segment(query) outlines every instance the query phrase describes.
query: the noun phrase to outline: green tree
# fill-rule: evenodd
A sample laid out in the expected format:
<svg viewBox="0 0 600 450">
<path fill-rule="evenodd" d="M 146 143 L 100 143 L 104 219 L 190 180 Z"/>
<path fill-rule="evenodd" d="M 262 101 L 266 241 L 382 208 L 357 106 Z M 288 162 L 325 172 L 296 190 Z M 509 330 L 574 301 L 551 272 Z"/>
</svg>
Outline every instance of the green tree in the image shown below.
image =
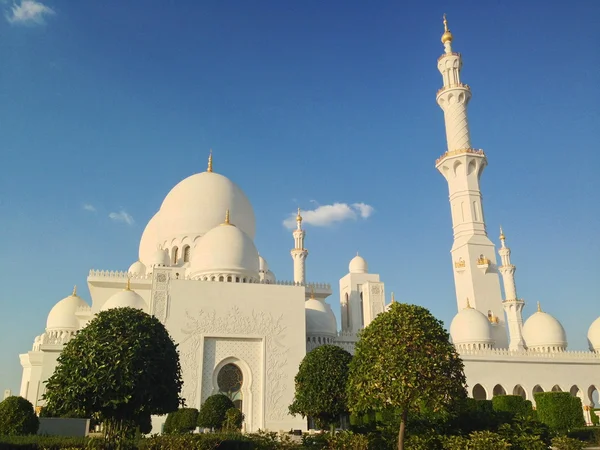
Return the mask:
<svg viewBox="0 0 600 450">
<path fill-rule="evenodd" d="M 39 420 L 34 411 L 33 405 L 25 398 L 17 396 L 11 396 L 0 402 L 0 435 L 23 435 L 36 434 L 39 427 Z"/>
<path fill-rule="evenodd" d="M 160 321 L 138 309 L 128 308 L 117 308 L 101 312 L 66 345 L 58 359 L 57 368 L 48 381 L 45 397 L 49 410 L 59 415 L 66 413 L 99 417 L 104 424 L 105 438 L 108 446 L 120 446 L 123 441 L 133 435 L 138 427 L 146 429 L 150 415 L 167 413 L 176 410 L 183 401 L 180 396 L 182 385 L 181 371 L 177 347 Z"/>
<path fill-rule="evenodd" d="M 400 415 L 400 422 L 398 434 L 398 449 L 403 450 L 406 424 L 409 413 L 417 413 L 425 409 L 435 412 L 447 410 L 455 401 L 466 397 L 465 380 L 462 361 L 449 340 L 449 336 L 442 323 L 426 309 L 420 306 L 398 303 L 393 303 L 388 312 L 379 314 L 371 324 L 361 332 L 350 367 L 350 371 L 347 390 L 350 412 L 384 411 L 396 408 Z"/>
<path fill-rule="evenodd" d="M 242 427 L 244 419 L 244 415 L 239 409 L 234 407 L 227 410 L 226 413 L 226 417 L 224 426 L 225 430 L 230 431 L 240 431 Z"/>
<path fill-rule="evenodd" d="M 201 406 L 198 418 L 198 426 L 205 428 L 213 428 L 219 430 L 224 426 L 226 419 L 226 415 L 228 410 L 235 407 L 230 398 L 223 394 L 216 394 L 207 398 L 203 405 Z"/>
<path fill-rule="evenodd" d="M 295 378 L 295 395 L 293 403 L 288 407 L 291 414 L 314 418 L 320 428 L 324 428 L 329 425 L 333 426 L 338 420 L 340 415 L 348 413 L 346 389 L 349 371 L 349 367 L 352 356 L 346 351 L 334 345 L 323 345 L 313 350 L 306 355 L 300 365 L 298 373 Z"/>
</svg>

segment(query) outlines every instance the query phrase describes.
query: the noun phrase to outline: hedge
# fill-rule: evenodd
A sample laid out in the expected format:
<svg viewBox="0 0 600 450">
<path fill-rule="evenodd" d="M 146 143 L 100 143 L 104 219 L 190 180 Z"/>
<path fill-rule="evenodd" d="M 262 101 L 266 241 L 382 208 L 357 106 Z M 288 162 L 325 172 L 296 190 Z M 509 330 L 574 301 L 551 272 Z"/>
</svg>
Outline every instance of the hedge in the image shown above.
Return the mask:
<svg viewBox="0 0 600 450">
<path fill-rule="evenodd" d="M 31 435 L 29 436 L 0 436 L 0 450 L 8 450 L 12 449 L 23 450 L 63 450 L 67 449 L 71 450 L 82 449 L 99 449 L 103 448 L 103 440 L 90 438 L 76 437 L 48 436 L 43 436 Z"/>
<path fill-rule="evenodd" d="M 585 426 L 581 400 L 567 392 L 542 392 L 534 394 L 537 408 L 537 419 L 541 422 L 546 424 L 553 431 L 564 434 L 572 429 Z"/>
<path fill-rule="evenodd" d="M 518 418 L 524 418 L 531 417 L 533 413 L 532 403 L 529 401 L 524 399 L 520 396 L 516 395 L 501 395 L 493 397 L 492 401 L 493 409 L 497 411 L 507 412 Z"/>
</svg>

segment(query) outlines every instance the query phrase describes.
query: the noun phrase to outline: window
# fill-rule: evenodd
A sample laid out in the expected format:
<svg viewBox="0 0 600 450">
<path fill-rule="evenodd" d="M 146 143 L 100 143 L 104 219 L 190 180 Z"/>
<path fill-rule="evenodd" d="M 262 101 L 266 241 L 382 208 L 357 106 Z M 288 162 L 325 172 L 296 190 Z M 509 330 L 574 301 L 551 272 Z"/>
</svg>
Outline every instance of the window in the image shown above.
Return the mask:
<svg viewBox="0 0 600 450">
<path fill-rule="evenodd" d="M 220 392 L 230 398 L 238 409 L 242 410 L 242 394 L 241 389 L 243 385 L 243 374 L 240 368 L 236 364 L 230 363 L 221 368 L 217 376 L 217 384 Z"/>
<path fill-rule="evenodd" d="M 189 262 L 190 260 L 190 246 L 188 245 L 189 246 L 185 246 L 183 252 L 183 258 L 184 262 Z"/>
<path fill-rule="evenodd" d="M 172 263 L 175 264 L 178 262 L 179 258 L 179 251 L 178 247 L 174 247 L 172 251 Z"/>
</svg>

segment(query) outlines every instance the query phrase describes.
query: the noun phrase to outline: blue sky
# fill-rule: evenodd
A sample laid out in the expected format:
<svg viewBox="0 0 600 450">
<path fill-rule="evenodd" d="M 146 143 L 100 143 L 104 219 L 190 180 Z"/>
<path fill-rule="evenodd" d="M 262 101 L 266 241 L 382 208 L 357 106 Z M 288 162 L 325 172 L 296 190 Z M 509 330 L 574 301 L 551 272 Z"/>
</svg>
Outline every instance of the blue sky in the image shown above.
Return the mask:
<svg viewBox="0 0 600 450">
<path fill-rule="evenodd" d="M 517 286 L 529 317 L 539 299 L 544 310 L 560 318 L 567 331 L 571 349 L 585 349 L 587 327 L 600 314 L 598 265 L 600 220 L 599 144 L 600 58 L 598 35 L 599 1 L 560 1 L 366 2 L 357 0 L 301 1 L 113 1 L 0 1 L 0 154 L 3 160 L 0 181 L 0 235 L 2 286 L 0 337 L 0 387 L 18 392 L 21 371 L 17 354 L 30 350 L 34 336 L 43 332 L 48 311 L 77 284 L 82 297 L 89 301 L 85 278 L 90 268 L 124 270 L 136 259 L 140 233 L 171 187 L 188 175 L 205 169 L 209 147 L 214 149 L 215 170 L 237 182 L 252 201 L 257 218 L 257 245 L 279 279 L 292 279 L 291 234 L 282 223 L 298 205 L 308 210 L 337 203 L 348 205 L 340 220 L 327 226 L 307 225 L 308 279 L 331 283 L 336 289 L 329 302 L 338 313 L 337 282 L 346 273 L 348 261 L 359 251 L 399 300 L 424 305 L 448 325 L 456 311 L 450 251 L 452 239 L 447 186 L 433 164 L 446 148 L 442 113 L 434 99 L 442 80 L 435 63 L 441 53 L 442 13 L 447 12 L 456 50 L 464 54 L 463 80 L 474 90 L 469 112 L 473 146 L 485 149 L 489 163 L 482 180 L 486 221 L 495 242 L 502 223 L 517 269 Z M 350 206 L 359 202 L 374 208 L 366 218 Z"/>
</svg>

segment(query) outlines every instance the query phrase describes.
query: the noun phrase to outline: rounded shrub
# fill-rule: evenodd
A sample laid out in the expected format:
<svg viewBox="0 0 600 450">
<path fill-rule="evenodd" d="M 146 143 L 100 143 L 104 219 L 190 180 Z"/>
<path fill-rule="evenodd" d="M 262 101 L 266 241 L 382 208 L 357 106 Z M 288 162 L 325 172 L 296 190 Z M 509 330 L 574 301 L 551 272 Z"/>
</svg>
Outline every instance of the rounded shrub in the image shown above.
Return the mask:
<svg viewBox="0 0 600 450">
<path fill-rule="evenodd" d="M 17 396 L 10 396 L 0 403 L 0 435 L 4 435 L 11 436 L 36 434 L 39 427 L 39 420 L 34 411 L 33 405 L 25 398 Z"/>
<path fill-rule="evenodd" d="M 181 434 L 193 432 L 197 426 L 199 411 L 194 408 L 181 408 L 176 411 L 169 413 L 166 420 L 164 430 L 163 430 L 165 434 Z"/>
<path fill-rule="evenodd" d="M 564 436 L 559 436 L 552 439 L 552 448 L 556 450 L 581 450 L 586 446 L 582 441 Z"/>
<path fill-rule="evenodd" d="M 204 428 L 208 428 L 221 429 L 225 423 L 227 410 L 235 407 L 232 401 L 226 395 L 220 394 L 216 394 L 207 398 L 203 405 L 201 407 L 198 416 L 198 426 Z"/>
<path fill-rule="evenodd" d="M 542 392 L 534 394 L 536 405 L 537 417 L 539 421 L 546 424 L 553 431 L 563 434 L 571 430 L 585 425 L 581 400 L 567 392 Z"/>
</svg>

